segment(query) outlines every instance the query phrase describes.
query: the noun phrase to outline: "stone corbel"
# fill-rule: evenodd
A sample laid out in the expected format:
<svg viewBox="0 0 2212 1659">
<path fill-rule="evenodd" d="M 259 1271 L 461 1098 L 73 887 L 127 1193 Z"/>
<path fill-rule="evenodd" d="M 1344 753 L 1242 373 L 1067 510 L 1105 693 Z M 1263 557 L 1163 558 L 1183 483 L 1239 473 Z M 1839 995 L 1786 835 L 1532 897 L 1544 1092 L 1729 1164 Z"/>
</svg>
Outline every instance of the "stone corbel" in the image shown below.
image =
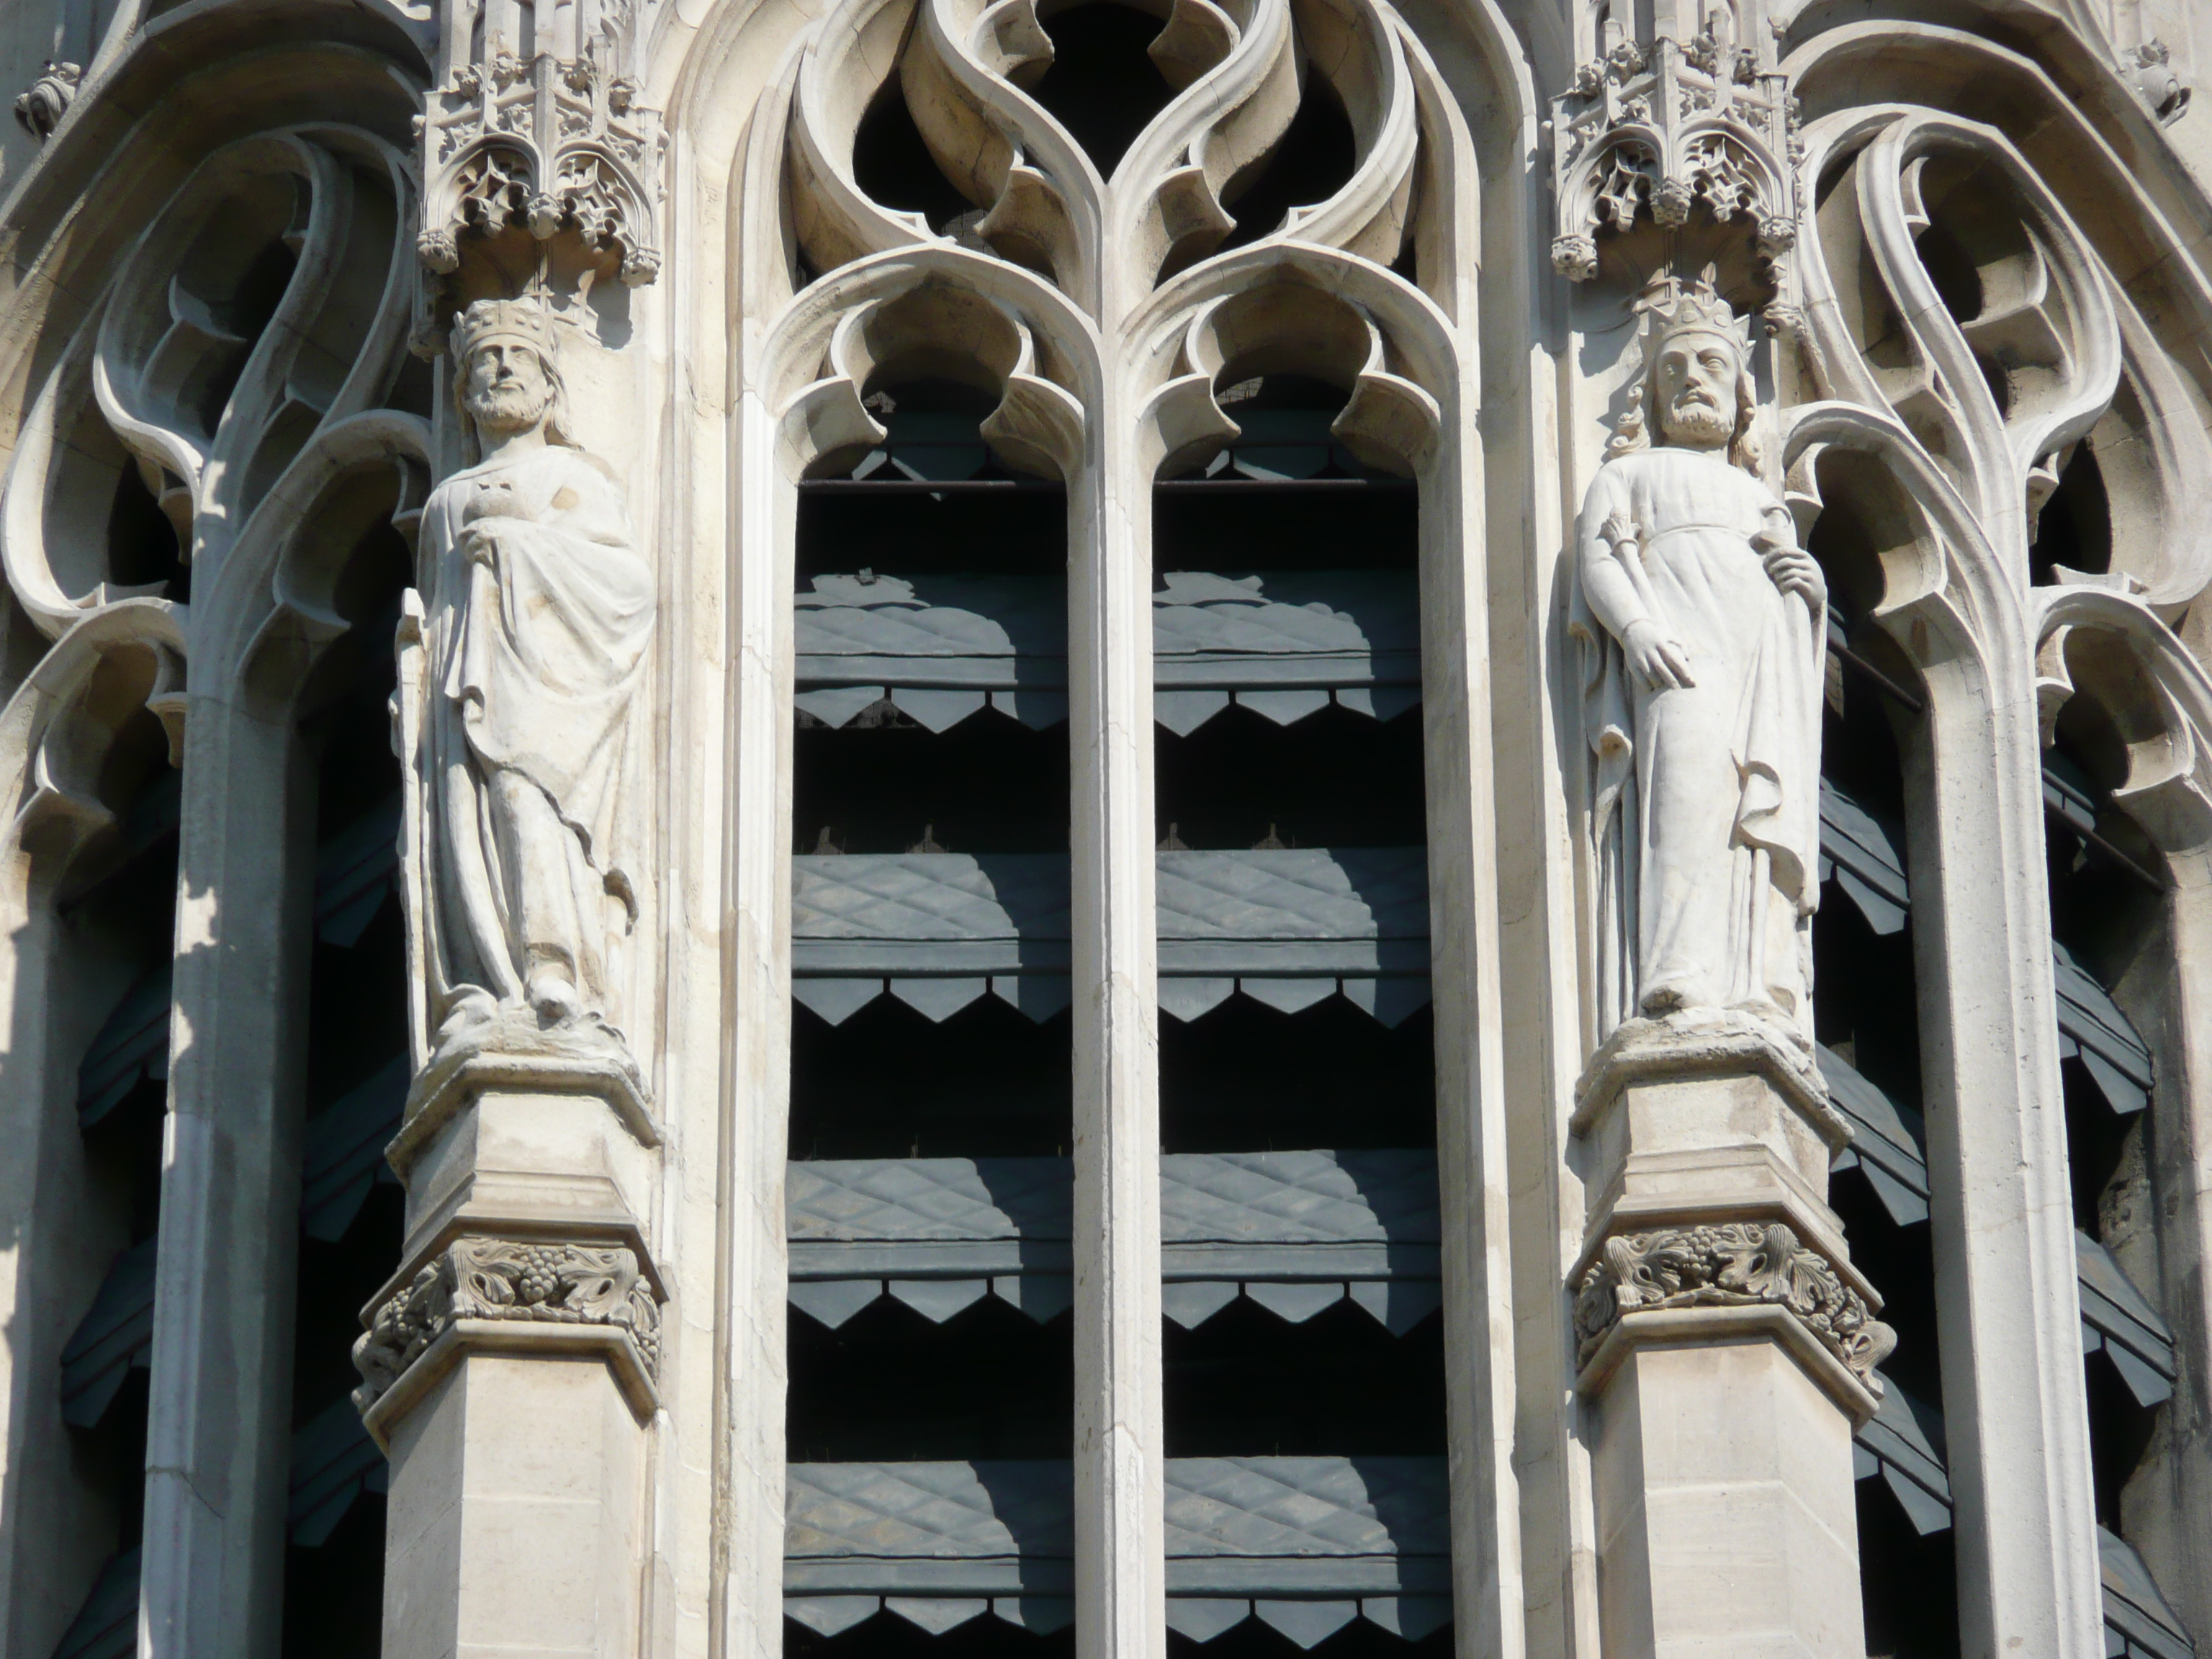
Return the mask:
<svg viewBox="0 0 2212 1659">
<path fill-rule="evenodd" d="M 1894 1334 L 1874 1318 L 1882 1299 L 1850 1261 L 1839 1221 L 1826 1203 L 1827 1169 L 1851 1135 L 1809 1055 L 1747 1015 L 1703 1012 L 1624 1021 L 1584 1071 L 1571 1127 L 1585 1152 L 1589 1218 L 1584 1249 L 1571 1275 L 1581 1389 L 1598 1392 L 1627 1350 L 1643 1341 L 1723 1342 L 1759 1333 L 1778 1341 L 1855 1421 L 1871 1416 L 1881 1394 L 1873 1370 L 1894 1346 Z"/>
<path fill-rule="evenodd" d="M 470 1352 L 505 1352 L 549 1358 L 589 1356 L 604 1358 L 641 1425 L 657 1411 L 661 1309 L 666 1292 L 635 1234 L 587 1238 L 486 1236 L 471 1233 L 452 1238 L 388 1285 L 362 1314 L 366 1333 L 355 1346 L 355 1361 L 364 1379 L 353 1397 L 372 1436 L 388 1449 L 391 1426 Z"/>
<path fill-rule="evenodd" d="M 1872 1416 L 1882 1388 L 1873 1370 L 1896 1346 L 1895 1332 L 1874 1318 L 1862 1278 L 1804 1243 L 1786 1223 L 1770 1220 L 1668 1227 L 1607 1237 L 1575 1283 L 1574 1316 L 1580 1386 L 1588 1393 L 1601 1388 L 1625 1348 L 1642 1340 L 1713 1341 L 1722 1325 L 1771 1334 L 1820 1380 L 1856 1422 Z"/>
</svg>

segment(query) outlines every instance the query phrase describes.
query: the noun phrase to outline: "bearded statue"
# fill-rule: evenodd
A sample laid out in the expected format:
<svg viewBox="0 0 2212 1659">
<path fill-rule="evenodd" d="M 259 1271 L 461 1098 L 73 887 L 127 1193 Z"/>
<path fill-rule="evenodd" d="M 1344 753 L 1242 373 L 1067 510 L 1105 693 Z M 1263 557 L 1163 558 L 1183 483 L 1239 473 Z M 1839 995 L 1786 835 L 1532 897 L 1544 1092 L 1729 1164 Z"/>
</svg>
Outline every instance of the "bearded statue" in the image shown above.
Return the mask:
<svg viewBox="0 0 2212 1659">
<path fill-rule="evenodd" d="M 434 1055 L 498 1018 L 533 1022 L 541 1030 L 619 1018 L 620 954 L 637 921 L 633 824 L 642 753 L 643 682 L 656 605 L 653 573 L 635 544 L 621 493 L 606 469 L 570 439 L 553 322 L 534 301 L 481 301 L 467 307 L 451 336 L 455 395 L 471 464 L 437 487 L 423 512 L 420 539 L 421 642 L 416 684 L 402 676 L 400 745 L 412 773 L 409 840 Z"/>
<path fill-rule="evenodd" d="M 1790 513 L 1760 477 L 1747 334 L 1712 285 L 1711 269 L 1692 289 L 1671 282 L 1648 304 L 1642 361 L 1626 414 L 1577 519 L 1571 630 L 1583 641 L 1601 1036 L 1627 1018 L 1702 1010 L 1739 1010 L 1800 1045 L 1810 1045 L 1810 920 L 1818 901 L 1819 782 L 1826 591 L 1818 564 L 1798 547 Z"/>
</svg>

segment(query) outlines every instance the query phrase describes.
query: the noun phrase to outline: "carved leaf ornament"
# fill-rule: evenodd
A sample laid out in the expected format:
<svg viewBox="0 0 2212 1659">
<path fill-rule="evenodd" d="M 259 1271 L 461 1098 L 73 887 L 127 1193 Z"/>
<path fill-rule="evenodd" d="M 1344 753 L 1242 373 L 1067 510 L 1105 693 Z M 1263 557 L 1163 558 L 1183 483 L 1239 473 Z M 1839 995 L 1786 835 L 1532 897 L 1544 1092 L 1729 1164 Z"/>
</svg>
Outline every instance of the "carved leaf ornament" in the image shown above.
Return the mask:
<svg viewBox="0 0 2212 1659">
<path fill-rule="evenodd" d="M 1428 326 L 1436 313 L 1411 285 L 1386 270 L 1407 244 L 1425 129 L 1452 134 L 1457 117 L 1431 97 L 1419 47 L 1386 8 L 1357 0 L 1176 0 L 1149 53 L 1176 92 L 1105 176 L 1066 127 L 1028 90 L 1053 64 L 1054 47 L 1030 0 L 845 0 L 805 50 L 789 97 L 783 171 L 796 249 L 819 277 L 796 298 L 776 331 L 787 471 L 831 471 L 883 434 L 860 404 L 872 375 L 894 380 L 903 363 L 969 379 L 1004 398 L 983 433 L 1004 462 L 1022 471 L 1066 477 L 1089 443 L 1085 411 L 1132 399 L 1152 463 L 1203 461 L 1238 428 L 1211 398 L 1221 374 L 1311 368 L 1315 349 L 1293 331 L 1329 310 L 1327 375 L 1367 402 L 1346 431 L 1382 422 L 1391 465 L 1403 471 L 1431 441 L 1444 363 L 1409 373 L 1413 353 L 1359 291 L 1375 284 L 1401 293 Z M 1317 76 L 1342 108 L 1355 141 L 1350 178 L 1231 253 L 1217 252 L 1239 229 L 1237 199 L 1269 161 Z M 874 201 L 859 182 L 853 159 L 860 118 L 893 78 L 939 169 L 975 207 L 960 241 L 917 213 Z M 1252 297 L 1277 286 L 1305 289 L 1271 307 Z M 1232 312 L 1243 324 L 1228 349 L 1221 328 Z"/>
<path fill-rule="evenodd" d="M 392 147 L 356 128 L 306 125 L 238 140 L 210 154 L 170 195 L 33 388 L 9 467 L 0 522 L 0 563 L 21 609 L 58 645 L 6 713 L 29 763 L 15 805 L 19 834 L 60 818 L 76 824 L 72 847 L 112 817 L 89 784 L 124 714 L 108 701 L 123 683 L 167 729 L 172 764 L 181 762 L 188 662 L 212 653 L 206 671 L 230 674 L 281 640 L 289 684 L 348 621 L 332 608 L 337 574 L 368 518 L 406 519 L 427 483 L 428 422 L 393 408 L 415 278 L 405 257 L 414 201 L 407 162 Z M 98 664 L 118 653 L 148 666 L 112 672 Z M 189 569 L 193 604 L 176 599 Z"/>
<path fill-rule="evenodd" d="M 1844 1283 L 1826 1258 L 1803 1245 L 1793 1230 L 1782 1224 L 1753 1222 L 1667 1229 L 1611 1237 L 1577 1285 L 1574 1315 L 1579 1362 L 1586 1364 L 1623 1315 L 1640 1310 L 1710 1306 L 1780 1306 L 1795 1316 L 1863 1382 L 1896 1346 L 1895 1331 L 1875 1318 L 1858 1292 Z"/>
<path fill-rule="evenodd" d="M 464 1237 L 441 1251 L 370 1316 L 370 1329 L 356 1342 L 353 1358 L 365 1381 L 354 1393 L 356 1406 L 364 1413 L 441 1336 L 460 1322 L 484 1320 L 612 1327 L 623 1331 L 635 1346 L 648 1377 L 657 1372 L 660 1312 L 652 1284 L 642 1273 L 635 1251 L 623 1247 Z"/>
</svg>

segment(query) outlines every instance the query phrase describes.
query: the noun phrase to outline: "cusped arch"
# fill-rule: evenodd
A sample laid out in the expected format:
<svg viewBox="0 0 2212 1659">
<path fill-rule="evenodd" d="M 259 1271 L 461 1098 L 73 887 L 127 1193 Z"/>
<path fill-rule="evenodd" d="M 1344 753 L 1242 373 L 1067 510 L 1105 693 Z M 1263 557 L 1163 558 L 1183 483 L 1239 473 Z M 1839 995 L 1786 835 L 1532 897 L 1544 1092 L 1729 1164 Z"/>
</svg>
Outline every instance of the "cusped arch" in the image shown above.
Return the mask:
<svg viewBox="0 0 2212 1659">
<path fill-rule="evenodd" d="M 1064 478 L 1082 465 L 1087 442 L 1085 409 L 1096 402 L 1096 355 L 1085 323 L 1054 292 L 1016 270 L 947 246 L 881 255 L 835 274 L 800 295 L 769 337 L 763 374 L 778 418 L 780 462 L 792 479 L 817 475 L 881 441 L 886 432 L 863 404 L 868 392 L 884 374 L 959 380 L 1000 399 L 981 429 L 995 453 L 1018 471 Z"/>
<path fill-rule="evenodd" d="M 161 726 L 167 764 L 180 764 L 185 719 L 186 643 L 182 608 L 162 599 L 133 597 L 82 619 L 54 645 L 0 712 L 0 779 L 13 853 L 33 860 L 32 877 L 49 885 L 62 879 L 82 854 L 116 825 L 126 801 L 119 798 L 110 770 L 120 742 L 148 715 Z"/>
</svg>

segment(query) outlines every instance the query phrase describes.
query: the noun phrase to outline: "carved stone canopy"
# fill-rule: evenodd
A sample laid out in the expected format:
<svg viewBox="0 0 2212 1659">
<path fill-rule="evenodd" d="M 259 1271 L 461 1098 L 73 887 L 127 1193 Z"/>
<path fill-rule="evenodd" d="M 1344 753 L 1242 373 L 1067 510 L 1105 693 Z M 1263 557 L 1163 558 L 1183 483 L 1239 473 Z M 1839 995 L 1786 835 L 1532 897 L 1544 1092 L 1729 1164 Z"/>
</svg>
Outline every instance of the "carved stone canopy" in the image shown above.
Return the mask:
<svg viewBox="0 0 2212 1659">
<path fill-rule="evenodd" d="M 1613 21 L 1604 25 L 1599 56 L 1579 68 L 1572 88 L 1553 100 L 1552 135 L 1558 220 L 1552 251 L 1554 270 L 1578 283 L 1597 274 L 1600 235 L 1631 232 L 1646 220 L 1664 232 L 1681 229 L 1700 204 L 1717 222 L 1742 220 L 1752 234 L 1758 259 L 1771 265 L 1793 248 L 1797 236 L 1799 143 L 1796 103 L 1767 43 L 1722 6 L 1703 33 L 1686 41 L 1663 36 L 1647 42 L 1631 40 Z"/>
</svg>

